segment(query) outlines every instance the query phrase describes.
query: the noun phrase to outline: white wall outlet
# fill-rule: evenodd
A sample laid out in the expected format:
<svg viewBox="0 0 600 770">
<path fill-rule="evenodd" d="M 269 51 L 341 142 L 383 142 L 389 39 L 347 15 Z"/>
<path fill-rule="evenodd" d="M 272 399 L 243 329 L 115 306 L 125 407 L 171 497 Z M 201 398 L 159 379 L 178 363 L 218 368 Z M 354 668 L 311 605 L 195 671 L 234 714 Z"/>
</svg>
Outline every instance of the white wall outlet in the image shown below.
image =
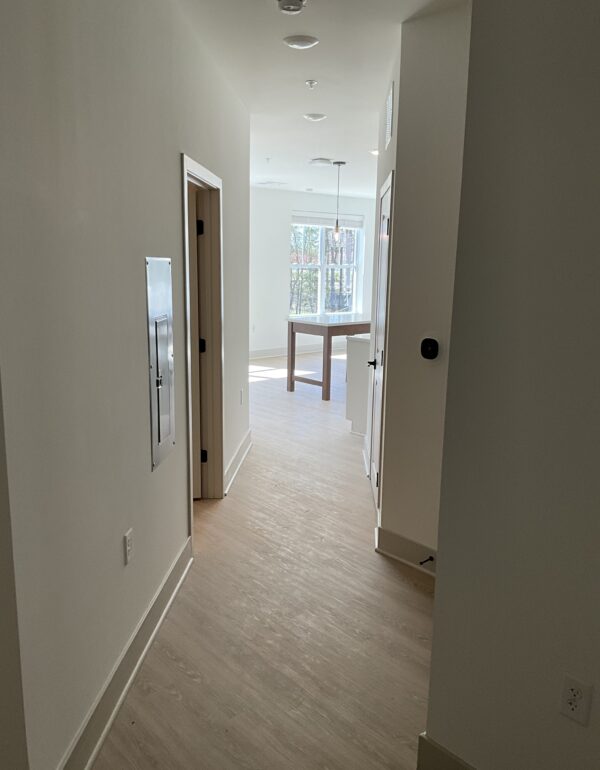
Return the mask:
<svg viewBox="0 0 600 770">
<path fill-rule="evenodd" d="M 124 554 L 124 561 L 125 565 L 128 565 L 132 557 L 133 551 L 133 531 L 131 527 L 123 536 Z"/>
<path fill-rule="evenodd" d="M 592 685 L 585 684 L 567 675 L 564 678 L 560 709 L 561 713 L 571 719 L 583 725 L 587 725 L 589 721 L 593 691 Z"/>
</svg>

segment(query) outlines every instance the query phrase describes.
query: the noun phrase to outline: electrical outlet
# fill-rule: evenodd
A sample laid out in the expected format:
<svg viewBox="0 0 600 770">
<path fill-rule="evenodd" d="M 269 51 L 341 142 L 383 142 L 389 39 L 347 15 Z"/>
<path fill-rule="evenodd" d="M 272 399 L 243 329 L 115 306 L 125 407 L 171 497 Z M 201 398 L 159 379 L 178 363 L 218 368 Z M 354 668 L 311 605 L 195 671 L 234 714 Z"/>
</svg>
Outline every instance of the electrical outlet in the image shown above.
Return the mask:
<svg viewBox="0 0 600 770">
<path fill-rule="evenodd" d="M 583 725 L 587 725 L 589 720 L 593 691 L 592 685 L 585 684 L 567 675 L 564 678 L 560 709 L 561 713 L 571 719 Z"/>
<path fill-rule="evenodd" d="M 132 557 L 133 551 L 133 531 L 131 527 L 123 536 L 124 548 L 124 561 L 125 565 L 128 565 Z"/>
</svg>

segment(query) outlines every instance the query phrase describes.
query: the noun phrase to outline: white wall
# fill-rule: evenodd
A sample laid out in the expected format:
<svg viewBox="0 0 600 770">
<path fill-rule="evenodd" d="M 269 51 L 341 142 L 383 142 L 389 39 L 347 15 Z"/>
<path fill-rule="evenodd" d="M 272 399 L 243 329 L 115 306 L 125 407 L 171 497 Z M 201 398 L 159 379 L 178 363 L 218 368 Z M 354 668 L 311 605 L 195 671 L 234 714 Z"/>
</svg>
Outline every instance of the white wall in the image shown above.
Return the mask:
<svg viewBox="0 0 600 770">
<path fill-rule="evenodd" d="M 15 770 L 27 770 L 28 766 L 22 691 L 20 651 L 16 600 L 8 483 L 5 446 L 1 382 L 0 385 L 0 619 L 0 756 L 3 766 Z"/>
<path fill-rule="evenodd" d="M 391 169 L 395 168 L 395 177 L 388 318 L 387 368 L 381 513 L 381 527 L 430 548 L 436 548 L 447 370 L 460 193 L 468 59 L 469 7 L 465 3 L 448 11 L 416 19 L 402 25 L 400 55 L 395 70 L 395 135 L 386 153 L 383 134 L 380 138 L 379 184 L 383 184 Z M 436 361 L 427 361 L 420 356 L 420 342 L 425 336 L 439 339 L 441 353 Z"/>
<path fill-rule="evenodd" d="M 0 206 L 2 245 L 0 292 L 0 351 L 26 718 L 31 768 L 41 770 L 55 769 L 187 537 L 181 174 L 180 152 L 185 152 L 224 180 L 225 380 L 225 462 L 229 461 L 248 427 L 247 406 L 240 406 L 239 389 L 247 386 L 248 330 L 248 214 L 249 120 L 245 109 L 220 76 L 175 0 L 108 0 L 92 3 L 25 0 L 5 6 L 0 34 L 1 142 Z M 151 254 L 173 257 L 177 445 L 162 465 L 151 474 L 144 257 Z M 131 526 L 134 531 L 134 562 L 123 567 L 122 534 Z"/>
<path fill-rule="evenodd" d="M 287 317 L 289 313 L 289 259 L 290 229 L 293 213 L 306 211 L 336 214 L 336 197 L 309 193 L 273 190 L 252 187 L 250 197 L 250 349 L 253 356 L 285 351 L 287 347 Z M 365 245 L 363 279 L 357 289 L 362 312 L 369 313 L 371 304 L 375 201 L 371 199 L 344 197 L 340 199 L 340 215 L 364 215 Z M 315 347 L 315 338 L 299 335 L 297 348 Z M 317 338 L 316 347 L 322 342 Z"/>
<path fill-rule="evenodd" d="M 575 8 L 558 0 L 487 2 L 474 0 L 468 107 L 446 422 L 431 689 L 427 732 L 431 738 L 480 770 L 593 770 L 600 763 L 600 615 L 598 611 L 599 499 L 600 360 L 597 353 L 597 332 L 600 327 L 600 219 L 598 215 L 600 167 L 600 106 L 598 80 L 600 69 L 600 16 L 596 0 L 581 0 Z M 597 686 L 589 727 L 583 727 L 558 714 L 564 672 Z"/>
</svg>

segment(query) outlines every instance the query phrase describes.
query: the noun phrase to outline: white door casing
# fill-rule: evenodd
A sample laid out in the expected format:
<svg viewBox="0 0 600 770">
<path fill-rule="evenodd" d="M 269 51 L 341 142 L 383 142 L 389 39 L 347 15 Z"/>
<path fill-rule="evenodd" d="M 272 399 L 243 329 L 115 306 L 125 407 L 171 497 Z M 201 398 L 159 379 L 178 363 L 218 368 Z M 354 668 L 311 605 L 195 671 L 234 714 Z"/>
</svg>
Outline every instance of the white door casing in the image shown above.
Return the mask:
<svg viewBox="0 0 600 770">
<path fill-rule="evenodd" d="M 372 404 L 370 446 L 370 461 L 369 465 L 371 484 L 377 509 L 379 510 L 380 505 L 382 481 L 382 450 L 386 354 L 385 350 L 386 342 L 390 246 L 393 173 L 389 175 L 380 192 L 379 221 L 379 240 L 377 260 L 375 307 L 372 326 L 373 342 L 373 359 L 370 363 L 373 367 L 371 403 Z"/>
</svg>

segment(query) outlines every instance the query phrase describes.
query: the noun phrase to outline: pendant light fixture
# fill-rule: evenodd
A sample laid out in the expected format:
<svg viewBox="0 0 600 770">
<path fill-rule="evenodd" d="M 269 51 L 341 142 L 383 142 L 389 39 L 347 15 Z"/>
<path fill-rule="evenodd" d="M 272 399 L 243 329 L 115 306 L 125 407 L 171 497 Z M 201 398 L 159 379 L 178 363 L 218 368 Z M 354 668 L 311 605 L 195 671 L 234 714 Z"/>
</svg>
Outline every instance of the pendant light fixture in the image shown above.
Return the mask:
<svg viewBox="0 0 600 770">
<path fill-rule="evenodd" d="M 339 211 L 340 189 L 340 175 L 341 167 L 347 163 L 344 161 L 334 161 L 333 165 L 337 166 L 338 175 L 337 184 L 337 192 L 336 215 L 336 222 L 334 231 L 333 235 L 336 242 L 339 242 L 340 237 L 339 218 Z"/>
</svg>

